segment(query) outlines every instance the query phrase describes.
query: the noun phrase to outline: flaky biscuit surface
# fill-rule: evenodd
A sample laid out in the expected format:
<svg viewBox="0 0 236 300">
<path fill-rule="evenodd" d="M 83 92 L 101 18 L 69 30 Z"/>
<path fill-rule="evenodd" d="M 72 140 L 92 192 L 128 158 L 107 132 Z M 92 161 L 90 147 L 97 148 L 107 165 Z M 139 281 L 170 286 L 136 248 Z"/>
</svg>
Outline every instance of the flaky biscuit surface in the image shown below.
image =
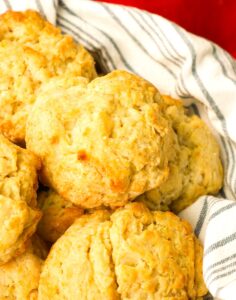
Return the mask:
<svg viewBox="0 0 236 300">
<path fill-rule="evenodd" d="M 144 299 L 154 300 L 195 299 L 207 293 L 202 276 L 202 267 L 201 263 L 202 253 L 196 246 L 195 238 L 190 225 L 169 212 L 151 212 L 141 203 L 131 203 L 109 215 L 106 211 L 99 211 L 91 215 L 85 215 L 78 219 L 54 245 L 44 265 L 39 284 L 39 299 L 68 299 L 72 300 L 79 299 L 112 299 L 135 299 L 139 300 Z"/>
<path fill-rule="evenodd" d="M 108 231 L 110 225 L 109 218 L 109 214 L 105 211 L 99 211 L 90 216 L 83 216 L 77 220 L 53 246 L 46 261 L 40 281 L 39 294 L 39 299 L 66 299 L 70 300 L 77 299 L 88 299 L 92 300 L 99 299 L 120 299 L 116 290 L 115 276 L 112 268 L 111 247 Z"/>
<path fill-rule="evenodd" d="M 14 142 L 20 143 L 24 143 L 26 120 L 35 100 L 35 95 L 40 85 L 45 81 L 51 77 L 51 73 L 47 68 L 47 61 L 44 56 L 28 47 L 23 46 L 13 42 L 5 41 L 0 41 L 0 104 L 1 108 L 0 113 L 0 131 L 9 139 Z"/>
<path fill-rule="evenodd" d="M 176 153 L 170 161 L 170 169 L 169 176 L 165 183 L 159 188 L 149 191 L 139 198 L 143 201 L 152 209 L 168 209 L 168 204 L 176 213 L 190 205 L 199 197 L 206 194 L 216 194 L 222 186 L 223 182 L 223 170 L 220 155 L 220 148 L 215 138 L 205 123 L 197 115 L 189 115 L 185 110 L 181 101 L 172 98 L 168 96 L 163 96 L 166 105 L 166 116 L 170 119 L 173 128 L 176 133 L 177 139 L 175 145 Z"/>
<path fill-rule="evenodd" d="M 121 206 L 144 192 L 160 185 L 168 177 L 168 160 L 173 150 L 173 132 L 168 121 L 165 117 L 162 110 L 162 98 L 155 87 L 141 78 L 124 71 L 115 71 L 105 76 L 88 83 L 81 78 L 68 79 L 67 77 L 52 80 L 48 86 L 44 86 L 38 98 L 27 124 L 27 148 L 33 151 L 41 158 L 43 166 L 41 174 L 44 182 L 53 188 L 65 199 L 86 208 L 91 208 L 103 205 L 114 207 Z"/>
<path fill-rule="evenodd" d="M 34 237 L 30 242 L 25 252 L 16 258 L 5 264 L 0 267 L 0 299 L 3 300 L 7 299 L 10 300 L 37 300 L 39 279 L 43 261 L 41 257 L 36 254 L 37 253 L 47 252 L 46 251 L 45 247 L 38 237 Z"/>
<path fill-rule="evenodd" d="M 36 229 L 36 226 L 41 216 L 40 212 L 36 207 L 37 172 L 41 164 L 34 154 L 13 144 L 0 134 L 0 264 L 6 263 L 7 261 L 23 252 L 27 244 L 29 237 L 33 234 Z"/>
<path fill-rule="evenodd" d="M 36 51 L 42 55 L 47 59 L 47 64 L 51 72 L 55 71 L 56 75 L 65 74 L 72 76 L 72 75 L 83 76 L 90 80 L 97 76 L 94 67 L 94 62 L 90 54 L 80 45 L 76 44 L 71 36 L 65 35 L 62 34 L 60 29 L 56 27 L 41 17 L 39 13 L 31 10 L 23 12 L 8 11 L 0 16 L 0 41 L 7 41 L 16 42 Z"/>
<path fill-rule="evenodd" d="M 202 264 L 195 265 L 195 251 L 194 236 L 190 225 L 173 214 L 169 212 L 151 212 L 142 205 L 135 203 L 133 204 L 128 204 L 124 209 L 120 209 L 111 216 L 112 223 L 110 233 L 111 242 L 113 247 L 113 258 L 118 286 L 118 291 L 122 299 L 194 299 L 199 295 L 195 283 L 195 267 L 201 275 Z M 204 279 L 201 277 L 201 283 Z M 206 293 L 206 287 L 204 292 Z"/>
<path fill-rule="evenodd" d="M 61 34 L 61 31 L 45 20 L 37 13 L 33 11 L 19 12 L 10 11 L 0 16 L 0 104 L 1 108 L 0 115 L 0 131 L 11 140 L 16 143 L 23 143 L 25 136 L 25 124 L 29 113 L 34 103 L 39 86 L 50 78 L 62 74 L 67 74 L 67 76 L 84 76 L 90 80 L 96 76 L 96 72 L 94 66 L 94 62 L 91 56 L 82 46 L 75 43 L 71 37 Z"/>
<path fill-rule="evenodd" d="M 72 204 L 70 201 L 66 201 L 53 190 L 48 190 L 50 191 L 45 191 L 39 192 L 37 200 L 39 207 L 41 210 L 43 215 L 38 225 L 38 232 L 43 239 L 50 242 L 55 242 L 66 230 L 76 219 L 82 215 L 84 210 L 81 208 Z"/>
</svg>

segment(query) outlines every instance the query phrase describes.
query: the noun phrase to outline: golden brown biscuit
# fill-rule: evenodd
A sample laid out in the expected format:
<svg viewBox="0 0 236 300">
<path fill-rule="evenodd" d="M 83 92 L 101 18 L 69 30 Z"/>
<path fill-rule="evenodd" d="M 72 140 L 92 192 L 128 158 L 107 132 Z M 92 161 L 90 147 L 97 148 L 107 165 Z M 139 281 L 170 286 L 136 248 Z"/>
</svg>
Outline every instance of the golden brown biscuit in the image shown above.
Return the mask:
<svg viewBox="0 0 236 300">
<path fill-rule="evenodd" d="M 196 254 L 195 237 L 190 225 L 170 212 L 151 212 L 141 203 L 132 203 L 114 212 L 111 216 L 105 211 L 100 211 L 90 215 L 85 215 L 78 219 L 54 245 L 45 263 L 40 277 L 39 292 L 39 300 L 56 299 L 70 300 L 81 299 L 95 300 L 100 299 L 133 299 L 167 300 L 184 299 L 195 299 L 207 293 L 201 274 L 201 264 L 202 252 L 198 250 Z M 196 259 L 196 255 L 201 257 Z M 202 287 L 199 293 L 200 286 Z"/>
<path fill-rule="evenodd" d="M 76 218 L 80 217 L 83 213 L 83 209 L 79 207 L 74 205 L 70 202 L 66 201 L 60 196 L 52 190 L 48 191 L 43 191 L 38 194 L 38 204 L 43 214 L 42 218 L 39 223 L 38 228 L 38 232 L 41 237 L 45 240 L 54 243 L 67 229 L 75 220 Z"/>
<path fill-rule="evenodd" d="M 35 245 L 35 237 L 27 248 L 26 252 L 18 257 L 5 264 L 0 267 L 0 299 L 2 300 L 6 299 L 13 300 L 37 300 L 39 278 L 43 261 L 40 257 L 34 253 L 39 251 L 38 246 L 40 241 L 41 246 L 40 252 L 42 252 L 42 241 L 37 240 L 37 242 Z M 46 251 L 45 248 L 43 251 Z"/>
<path fill-rule="evenodd" d="M 126 206 L 125 208 L 117 211 L 111 217 L 112 225 L 110 231 L 110 236 L 113 249 L 112 255 L 115 267 L 116 279 L 119 286 L 118 291 L 121 295 L 121 299 L 195 299 L 198 295 L 198 287 L 195 283 L 195 273 L 199 274 L 202 267 L 195 259 L 196 254 L 195 249 L 195 238 L 189 223 L 182 220 L 170 212 L 151 212 L 144 206 L 135 203 Z M 198 279 L 204 285 L 203 279 L 199 275 Z"/>
<path fill-rule="evenodd" d="M 119 299 L 111 255 L 112 250 L 108 230 L 110 225 L 109 214 L 105 211 L 98 211 L 91 216 L 87 215 L 77 219 L 61 238 L 53 245 L 45 264 L 40 281 L 39 292 L 39 300 L 55 299 L 71 299 L 69 300 L 78 299 L 82 300 L 85 299 L 115 299 Z"/>
<path fill-rule="evenodd" d="M 168 209 L 168 204 L 176 213 L 190 205 L 200 196 L 207 194 L 216 194 L 222 186 L 223 182 L 223 170 L 220 155 L 220 149 L 213 135 L 205 123 L 196 115 L 189 116 L 183 107 L 183 103 L 167 96 L 162 96 L 167 106 L 166 111 L 166 115 L 171 120 L 173 128 L 177 135 L 177 141 L 175 147 L 176 153 L 170 161 L 170 169 L 169 176 L 165 183 L 160 186 L 160 188 L 149 191 L 140 197 L 151 209 Z"/>
<path fill-rule="evenodd" d="M 42 160 L 43 167 L 41 173 L 44 183 L 53 188 L 65 199 L 86 208 L 91 208 L 103 205 L 113 207 L 121 206 L 146 191 L 159 186 L 165 181 L 168 175 L 168 159 L 172 155 L 174 134 L 170 126 L 170 122 L 165 118 L 163 109 L 163 100 L 155 87 L 143 79 L 124 71 L 115 71 L 105 76 L 95 79 L 89 84 L 82 78 L 69 79 L 64 77 L 52 80 L 47 87 L 43 87 L 27 123 L 27 148 L 36 153 Z"/>
<path fill-rule="evenodd" d="M 51 75 L 47 67 L 47 61 L 44 56 L 30 48 L 7 41 L 0 41 L 0 104 L 1 108 L 0 113 L 0 130 L 6 137 L 14 142 L 23 143 L 25 135 L 25 127 L 26 121 L 35 100 L 35 95 L 40 85 L 45 81 L 51 77 Z"/>
<path fill-rule="evenodd" d="M 30 48 L 40 53 L 47 59 L 47 63 L 51 71 L 56 73 L 56 75 L 66 74 L 72 76 L 84 76 L 90 80 L 97 76 L 94 66 L 94 61 L 89 53 L 84 49 L 82 45 L 78 45 L 71 36 L 62 34 L 60 29 L 56 27 L 41 17 L 39 13 L 31 10 L 23 12 L 8 11 L 0 16 L 0 40 L 14 41 Z"/>
<path fill-rule="evenodd" d="M 13 257 L 17 256 L 24 251 L 30 236 L 35 232 L 37 224 L 41 216 L 40 212 L 36 207 L 37 172 L 40 165 L 39 160 L 29 151 L 21 148 L 13 144 L 0 134 L 0 265 L 7 262 Z"/>
<path fill-rule="evenodd" d="M 23 144 L 25 136 L 25 126 L 28 115 L 32 109 L 39 86 L 50 78 L 62 74 L 69 76 L 83 76 L 91 80 L 97 75 L 94 66 L 94 62 L 91 56 L 82 46 L 75 43 L 72 38 L 66 35 L 62 35 L 60 30 L 42 18 L 38 13 L 33 11 L 19 12 L 8 11 L 8 12 L 0 16 L 0 104 L 1 108 L 0 115 L 0 131 L 7 137 L 14 142 Z"/>
</svg>

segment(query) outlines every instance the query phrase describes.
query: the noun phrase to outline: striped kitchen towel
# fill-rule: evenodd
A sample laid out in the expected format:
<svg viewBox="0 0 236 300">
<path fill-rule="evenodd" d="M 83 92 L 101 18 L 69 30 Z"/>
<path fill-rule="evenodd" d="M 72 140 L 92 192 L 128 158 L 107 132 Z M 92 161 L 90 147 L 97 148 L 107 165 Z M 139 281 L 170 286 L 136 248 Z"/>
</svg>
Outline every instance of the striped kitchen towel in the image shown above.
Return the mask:
<svg viewBox="0 0 236 300">
<path fill-rule="evenodd" d="M 114 69 L 125 69 L 145 78 L 157 86 L 161 92 L 178 98 L 182 98 L 186 105 L 191 105 L 194 109 L 209 125 L 217 137 L 221 147 L 225 173 L 224 187 L 219 197 L 206 196 L 202 197 L 190 207 L 181 212 L 181 216 L 189 220 L 195 229 L 196 233 L 204 243 L 204 277 L 210 291 L 215 298 L 231 300 L 236 300 L 236 161 L 236 62 L 228 53 L 211 42 L 189 33 L 175 24 L 161 17 L 137 9 L 84 0 L 63 0 L 59 2 L 55 0 L 5 0 L 0 2 L 0 13 L 8 9 L 23 10 L 30 8 L 38 10 L 51 21 L 61 27 L 64 32 L 70 34 L 92 52 L 99 66 L 103 72 L 108 72 Z"/>
</svg>

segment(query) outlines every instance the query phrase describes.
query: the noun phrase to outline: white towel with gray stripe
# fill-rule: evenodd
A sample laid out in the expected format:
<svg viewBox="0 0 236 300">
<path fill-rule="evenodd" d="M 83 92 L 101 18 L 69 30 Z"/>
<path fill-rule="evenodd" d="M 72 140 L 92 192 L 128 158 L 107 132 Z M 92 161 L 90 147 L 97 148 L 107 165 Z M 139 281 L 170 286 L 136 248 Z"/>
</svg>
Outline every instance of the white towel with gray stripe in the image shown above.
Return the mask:
<svg viewBox="0 0 236 300">
<path fill-rule="evenodd" d="M 100 3 L 95 1 L 75 0 L 62 0 L 58 4 L 57 0 L 5 0 L 0 2 L 0 12 L 10 9 L 17 10 L 23 10 L 30 8 L 38 10 L 52 22 L 61 27 L 64 32 L 70 34 L 96 55 L 102 68 L 107 72 L 116 69 L 125 69 L 144 77 L 158 87 L 160 91 L 182 99 L 187 105 L 194 103 L 201 117 L 205 119 L 217 136 L 221 146 L 225 172 L 224 188 L 218 198 L 209 196 L 202 197 L 190 207 L 181 213 L 181 216 L 189 220 L 195 229 L 196 233 L 204 243 L 204 277 L 210 291 L 215 298 L 231 300 L 236 300 L 236 162 L 236 62 L 228 53 L 211 42 L 191 34 L 174 24 L 161 17 L 137 9 Z"/>
</svg>

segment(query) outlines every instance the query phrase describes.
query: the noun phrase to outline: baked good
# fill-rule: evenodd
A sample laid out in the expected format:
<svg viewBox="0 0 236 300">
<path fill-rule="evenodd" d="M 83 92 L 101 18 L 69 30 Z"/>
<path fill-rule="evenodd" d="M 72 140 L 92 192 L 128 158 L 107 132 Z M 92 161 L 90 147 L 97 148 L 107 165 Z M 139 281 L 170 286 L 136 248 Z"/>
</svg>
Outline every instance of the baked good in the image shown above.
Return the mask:
<svg viewBox="0 0 236 300">
<path fill-rule="evenodd" d="M 90 54 L 86 51 L 82 45 L 76 43 L 71 36 L 62 34 L 60 29 L 56 27 L 43 18 L 37 11 L 27 10 L 24 12 L 8 11 L 0 16 L 0 41 L 4 40 L 18 43 L 28 47 L 36 51 L 42 55 L 47 59 L 47 65 L 50 71 L 56 73 L 56 75 L 66 74 L 69 76 L 83 76 L 91 80 L 97 75 L 94 66 L 94 61 Z"/>
<path fill-rule="evenodd" d="M 40 236 L 45 240 L 53 243 L 62 235 L 63 235 L 67 228 L 74 222 L 76 218 L 80 217 L 83 213 L 83 209 L 79 207 L 74 205 L 70 202 L 66 201 L 53 190 L 49 190 L 47 191 L 41 191 L 38 195 L 38 204 L 43 214 L 43 215 L 38 225 L 38 229 L 37 230 Z"/>
<path fill-rule="evenodd" d="M 116 290 L 115 276 L 112 269 L 111 250 L 110 240 L 103 235 L 107 235 L 107 224 L 109 227 L 109 214 L 105 211 L 98 211 L 91 216 L 87 215 L 76 220 L 70 228 L 66 232 L 52 247 L 48 257 L 45 262 L 44 269 L 42 270 L 39 288 L 39 300 L 55 299 L 82 299 L 105 299 L 119 299 Z"/>
<path fill-rule="evenodd" d="M 51 187 L 65 199 L 85 208 L 99 207 L 101 205 L 116 207 L 122 206 L 139 195 L 162 184 L 168 176 L 168 160 L 174 151 L 173 144 L 174 134 L 169 121 L 164 114 L 163 101 L 157 89 L 145 80 L 125 71 L 114 71 L 107 75 L 96 79 L 89 83 L 85 79 L 61 77 L 53 79 L 41 89 L 34 107 L 27 123 L 26 143 L 28 148 L 38 155 L 42 161 L 41 176 L 43 183 Z"/>
<path fill-rule="evenodd" d="M 90 80 L 96 76 L 96 72 L 94 66 L 94 61 L 90 54 L 80 45 L 76 44 L 70 36 L 62 35 L 60 30 L 45 20 L 36 12 L 30 10 L 25 12 L 19 12 L 9 11 L 4 14 L 0 15 L 0 104 L 1 108 L 0 115 L 0 130 L 7 138 L 16 143 L 23 144 L 25 137 L 25 126 L 28 115 L 32 109 L 39 86 L 50 78 L 62 74 L 69 76 L 84 76 Z"/>
<path fill-rule="evenodd" d="M 43 261 L 41 257 L 36 255 L 35 252 L 45 252 L 46 248 L 42 250 L 43 245 L 41 240 L 40 242 L 36 236 L 37 242 L 35 245 L 35 239 L 30 243 L 25 252 L 16 258 L 5 264 L 0 267 L 0 299 L 2 300 L 6 299 L 13 300 L 37 300 L 39 278 Z M 41 249 L 37 250 L 39 246 Z"/>
<path fill-rule="evenodd" d="M 181 101 L 173 99 L 168 96 L 163 96 L 166 106 L 166 115 L 170 120 L 177 137 L 175 148 L 177 150 L 175 154 L 170 160 L 170 169 L 169 176 L 165 183 L 158 188 L 147 192 L 139 198 L 143 201 L 152 209 L 161 209 L 168 210 L 168 205 L 173 211 L 178 212 L 190 205 L 199 197 L 206 194 L 215 194 L 219 191 L 223 184 L 223 170 L 220 155 L 220 148 L 215 138 L 205 123 L 196 115 L 191 115 L 185 110 Z"/>
<path fill-rule="evenodd" d="M 24 251 L 30 236 L 35 232 L 37 223 L 42 215 L 36 206 L 37 173 L 40 166 L 39 160 L 29 150 L 23 149 L 13 144 L 0 134 L 0 265 L 7 262 L 13 257 L 17 256 Z"/>
<path fill-rule="evenodd" d="M 47 68 L 47 61 L 41 54 L 36 52 L 30 48 L 7 41 L 0 41 L 0 104 L 1 108 L 0 113 L 0 132 L 4 134 L 7 138 L 16 143 L 23 144 L 25 136 L 25 127 L 26 121 L 35 100 L 35 95 L 40 85 L 51 77 L 51 75 Z"/>
<path fill-rule="evenodd" d="M 203 280 L 202 271 L 202 265 L 199 260 L 202 258 L 202 247 L 196 249 L 195 242 L 196 238 L 189 223 L 181 219 L 170 212 L 150 212 L 145 206 L 134 203 L 129 205 L 123 209 L 116 211 L 111 217 L 112 225 L 110 231 L 110 235 L 113 251 L 112 253 L 117 282 L 119 286 L 118 291 L 122 299 L 194 299 L 206 294 L 207 290 Z M 196 285 L 196 278 L 198 278 L 198 285 Z M 202 289 L 199 288 L 200 284 Z"/>
<path fill-rule="evenodd" d="M 131 203 L 116 211 L 111 215 L 106 211 L 99 211 L 90 215 L 85 215 L 78 219 L 74 223 L 54 245 L 45 263 L 40 277 L 39 292 L 39 300 L 56 299 L 82 299 L 113 299 L 156 299 L 160 300 L 189 299 L 195 299 L 206 294 L 207 290 L 203 281 L 200 261 L 202 257 L 202 249 L 195 246 L 196 239 L 189 224 L 169 212 L 151 212 L 141 203 Z"/>
</svg>

